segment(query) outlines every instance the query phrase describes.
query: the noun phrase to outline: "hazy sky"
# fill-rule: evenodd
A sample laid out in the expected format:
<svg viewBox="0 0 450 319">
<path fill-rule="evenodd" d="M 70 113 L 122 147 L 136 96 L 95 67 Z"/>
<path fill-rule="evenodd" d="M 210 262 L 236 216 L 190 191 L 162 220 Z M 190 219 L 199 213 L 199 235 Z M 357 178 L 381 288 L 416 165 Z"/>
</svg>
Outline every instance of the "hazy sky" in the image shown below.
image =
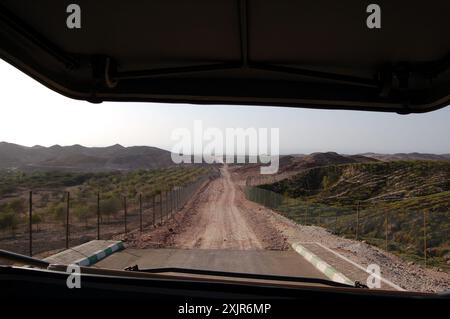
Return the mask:
<svg viewBox="0 0 450 319">
<path fill-rule="evenodd" d="M 403 115 L 368 112 L 315 110 L 273 107 L 235 106 L 209 106 L 149 103 L 110 103 L 94 104 L 69 99 L 51 91 L 0 59 L 0 85 L 1 89 L 0 110 L 0 140 L 30 146 L 38 144 L 43 146 L 80 144 L 88 146 L 106 146 L 118 143 L 125 146 L 140 145 L 155 146 L 170 150 L 175 142 L 171 138 L 172 129 L 183 127 L 193 130 L 194 120 L 203 120 L 204 127 L 216 127 L 223 130 L 228 127 L 233 128 L 263 127 L 280 129 L 280 150 L 281 154 L 292 153 L 308 153 L 318 151 L 335 151 L 343 153 L 379 152 L 387 153 L 408 152 L 450 153 L 450 107 L 430 113 L 415 115 Z"/>
</svg>

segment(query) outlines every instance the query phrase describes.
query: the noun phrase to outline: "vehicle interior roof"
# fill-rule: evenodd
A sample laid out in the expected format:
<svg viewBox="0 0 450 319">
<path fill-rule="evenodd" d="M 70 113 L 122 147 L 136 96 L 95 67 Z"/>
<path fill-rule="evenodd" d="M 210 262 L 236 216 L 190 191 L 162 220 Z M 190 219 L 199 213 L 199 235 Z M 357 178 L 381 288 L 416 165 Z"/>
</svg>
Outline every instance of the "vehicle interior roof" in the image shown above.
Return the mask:
<svg viewBox="0 0 450 319">
<path fill-rule="evenodd" d="M 112 101 L 142 101 L 223 104 L 246 104 L 397 112 L 402 114 L 425 112 L 446 106 L 450 99 L 450 0 L 436 0 L 430 3 L 407 0 L 377 0 L 381 10 L 381 29 L 369 29 L 366 25 L 367 7 L 372 1 L 350 0 L 343 1 L 327 0 L 154 0 L 150 1 L 136 0 L 76 0 L 81 9 L 81 29 L 70 29 L 66 26 L 67 6 L 75 1 L 57 0 L 2 0 L 0 7 L 0 57 L 47 86 L 69 97 L 93 102 Z"/>
</svg>

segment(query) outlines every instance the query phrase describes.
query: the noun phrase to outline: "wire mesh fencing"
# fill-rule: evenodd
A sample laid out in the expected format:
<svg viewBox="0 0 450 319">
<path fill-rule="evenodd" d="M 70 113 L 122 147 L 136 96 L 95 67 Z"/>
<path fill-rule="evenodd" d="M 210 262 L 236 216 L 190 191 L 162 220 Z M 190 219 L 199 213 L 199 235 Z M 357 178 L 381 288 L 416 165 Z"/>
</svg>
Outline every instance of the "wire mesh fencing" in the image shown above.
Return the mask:
<svg viewBox="0 0 450 319">
<path fill-rule="evenodd" d="M 422 264 L 449 268 L 445 256 L 449 251 L 450 242 L 449 231 L 450 212 L 446 210 L 434 210 L 428 209 L 418 210 L 410 207 L 403 209 L 384 202 L 366 203 L 357 202 L 353 205 L 339 206 L 332 206 L 319 203 L 312 203 L 300 198 L 293 198 L 262 188 L 250 186 L 246 186 L 245 191 L 246 197 L 250 200 L 272 209 L 301 225 L 311 225 L 323 227 L 336 235 L 352 239 L 363 241 Z"/>
<path fill-rule="evenodd" d="M 35 228 L 36 221 L 28 218 L 29 214 L 28 213 L 29 192 L 21 192 L 15 196 L 2 199 L 0 202 L 0 211 L 2 212 L 0 216 L 0 249 L 5 249 L 15 251 L 19 253 L 27 253 L 29 250 L 29 235 L 32 227 L 38 231 L 41 229 Z"/>
<path fill-rule="evenodd" d="M 94 193 L 75 187 L 63 191 L 47 189 L 22 192 L 8 198 L 3 198 L 0 202 L 0 248 L 22 254 L 46 256 L 71 247 L 96 239 L 111 239 L 135 231 L 141 231 L 150 226 L 156 227 L 160 226 L 184 207 L 187 203 L 206 182 L 216 177 L 214 173 L 193 177 L 191 181 L 180 185 L 172 185 L 163 189 L 154 188 L 153 192 L 124 191 L 123 193 Z"/>
</svg>

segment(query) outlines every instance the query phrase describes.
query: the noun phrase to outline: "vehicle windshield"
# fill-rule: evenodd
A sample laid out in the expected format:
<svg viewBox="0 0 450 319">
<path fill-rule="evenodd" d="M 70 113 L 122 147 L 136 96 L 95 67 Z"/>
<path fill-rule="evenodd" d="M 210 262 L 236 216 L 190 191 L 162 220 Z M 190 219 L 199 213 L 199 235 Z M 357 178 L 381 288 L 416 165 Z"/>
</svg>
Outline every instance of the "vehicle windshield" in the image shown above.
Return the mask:
<svg viewBox="0 0 450 319">
<path fill-rule="evenodd" d="M 156 272 L 159 268 L 189 274 L 188 268 L 201 277 L 203 271 L 240 274 L 239 279 L 260 275 L 328 280 L 353 286 L 358 282 L 371 289 L 402 291 L 441 292 L 450 288 L 450 107 L 424 114 L 406 115 L 360 111 L 317 110 L 279 107 L 237 106 L 109 102 L 94 104 L 68 99 L 52 91 L 0 60 L 0 83 L 2 88 L 0 138 L 0 249 L 45 260 L 52 264 L 76 264 L 99 270 L 108 269 Z"/>
</svg>

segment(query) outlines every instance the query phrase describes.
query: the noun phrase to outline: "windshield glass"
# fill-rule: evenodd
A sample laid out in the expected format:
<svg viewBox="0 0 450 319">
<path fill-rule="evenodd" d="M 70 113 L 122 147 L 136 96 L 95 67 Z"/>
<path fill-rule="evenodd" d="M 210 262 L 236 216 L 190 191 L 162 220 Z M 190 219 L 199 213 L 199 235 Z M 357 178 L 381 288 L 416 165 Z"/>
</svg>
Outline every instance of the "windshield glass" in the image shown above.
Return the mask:
<svg viewBox="0 0 450 319">
<path fill-rule="evenodd" d="M 137 265 L 135 269 L 178 268 L 237 273 L 323 279 L 353 285 L 359 282 L 373 289 L 443 292 L 450 287 L 449 263 L 450 195 L 450 109 L 446 108 L 426 114 L 406 115 L 356 111 L 340 111 L 248 106 L 221 106 L 145 103 L 114 103 L 92 104 L 68 99 L 53 92 L 1 60 L 0 67 L 0 83 L 3 90 L 0 114 L 0 249 L 6 250 L 61 264 L 78 264 L 99 269 L 123 269 Z"/>
</svg>

